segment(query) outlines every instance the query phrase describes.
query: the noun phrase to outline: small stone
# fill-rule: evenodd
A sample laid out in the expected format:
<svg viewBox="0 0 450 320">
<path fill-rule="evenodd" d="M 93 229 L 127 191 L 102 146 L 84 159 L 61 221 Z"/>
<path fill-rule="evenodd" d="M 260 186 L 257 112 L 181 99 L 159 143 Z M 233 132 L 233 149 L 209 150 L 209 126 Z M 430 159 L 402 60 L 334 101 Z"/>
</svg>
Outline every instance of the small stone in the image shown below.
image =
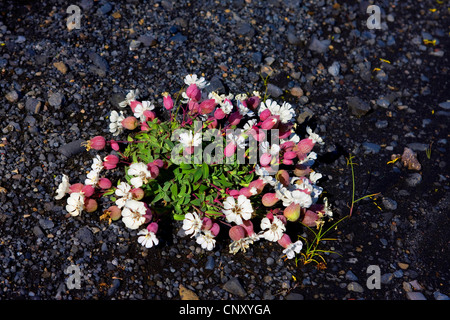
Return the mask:
<svg viewBox="0 0 450 320">
<path fill-rule="evenodd" d="M 157 39 L 150 35 L 141 35 L 137 40 L 142 43 L 145 47 L 155 46 L 157 43 Z"/>
<path fill-rule="evenodd" d="M 377 105 L 383 108 L 388 108 L 390 104 L 389 100 L 384 98 L 383 98 L 376 100 Z"/>
<path fill-rule="evenodd" d="M 387 284 L 391 282 L 394 277 L 392 273 L 386 273 L 381 276 L 380 281 L 383 284 Z"/>
<path fill-rule="evenodd" d="M 301 40 L 300 38 L 296 36 L 293 32 L 288 32 L 287 37 L 288 42 L 293 45 L 300 45 L 302 41 Z"/>
<path fill-rule="evenodd" d="M 248 294 L 242 286 L 238 278 L 234 277 L 233 277 L 224 284 L 223 289 L 228 292 L 234 295 L 238 296 L 242 298 L 246 296 Z"/>
<path fill-rule="evenodd" d="M 213 257 L 212 256 L 208 256 L 207 259 L 205 266 L 205 269 L 208 270 L 213 270 L 215 265 L 215 261 Z"/>
<path fill-rule="evenodd" d="M 324 53 L 327 51 L 328 51 L 331 41 L 327 39 L 328 40 L 319 40 L 315 37 L 314 37 L 311 42 L 309 46 L 309 49 L 316 52 L 320 53 Z"/>
<path fill-rule="evenodd" d="M 56 108 L 59 108 L 63 102 L 64 100 L 64 96 L 63 94 L 59 92 L 55 92 L 50 94 L 49 95 L 48 101 L 50 105 Z"/>
<path fill-rule="evenodd" d="M 282 89 L 281 89 L 277 86 L 273 84 L 269 83 L 267 86 L 267 93 L 274 98 L 276 98 L 280 97 L 283 93 Z"/>
<path fill-rule="evenodd" d="M 380 152 L 381 146 L 378 145 L 373 143 L 368 142 L 364 142 L 362 145 L 365 150 L 366 153 L 370 153 L 375 154 Z"/>
<path fill-rule="evenodd" d="M 291 87 L 290 93 L 294 96 L 299 97 L 303 96 L 304 92 L 303 91 L 300 87 L 293 87 L 292 89 Z"/>
<path fill-rule="evenodd" d="M 328 68 L 328 72 L 333 76 L 338 76 L 340 71 L 340 63 L 336 61 Z"/>
<path fill-rule="evenodd" d="M 358 279 L 356 275 L 350 270 L 349 269 L 345 275 L 345 279 L 351 281 L 357 281 Z"/>
<path fill-rule="evenodd" d="M 83 227 L 77 231 L 75 236 L 79 241 L 84 243 L 87 244 L 92 244 L 94 241 L 94 237 L 92 231 L 86 226 L 84 227 Z"/>
<path fill-rule="evenodd" d="M 358 97 L 348 97 L 347 99 L 347 103 L 349 108 L 353 115 L 359 117 L 363 116 L 368 113 L 371 109 L 370 105 Z"/>
<path fill-rule="evenodd" d="M 303 295 L 299 293 L 292 292 L 288 294 L 285 298 L 287 300 L 304 300 L 304 296 Z"/>
<path fill-rule="evenodd" d="M 437 300 L 450 300 L 450 297 L 438 291 L 437 291 L 433 293 L 434 298 Z"/>
<path fill-rule="evenodd" d="M 17 101 L 19 96 L 18 97 L 18 93 L 14 90 L 9 92 L 5 95 L 5 97 L 9 102 L 13 103 Z"/>
<path fill-rule="evenodd" d="M 45 235 L 39 226 L 35 226 L 34 228 L 33 226 L 33 232 L 36 237 L 41 238 L 45 236 Z"/>
<path fill-rule="evenodd" d="M 359 293 L 365 292 L 364 291 L 363 287 L 358 283 L 356 282 L 352 282 L 347 285 L 347 290 Z"/>
<path fill-rule="evenodd" d="M 53 65 L 57 70 L 63 74 L 66 74 L 68 69 L 67 70 L 67 66 L 63 63 L 65 62 L 60 61 L 58 62 L 53 63 Z"/>
<path fill-rule="evenodd" d="M 386 120 L 379 120 L 375 123 L 375 127 L 378 129 L 383 129 L 387 127 L 388 125 L 388 121 Z"/>
<path fill-rule="evenodd" d="M 407 292 L 406 295 L 408 300 L 427 300 L 425 296 L 420 292 Z"/>
<path fill-rule="evenodd" d="M 302 124 L 306 121 L 314 116 L 313 110 L 312 112 L 309 108 L 304 108 L 302 112 L 301 112 L 297 118 L 297 120 L 298 124 Z"/>
<path fill-rule="evenodd" d="M 450 110 L 450 101 L 446 101 L 446 102 L 439 103 L 439 107 L 440 107 L 446 110 Z"/>
<path fill-rule="evenodd" d="M 396 201 L 392 199 L 385 197 L 382 199 L 382 203 L 384 207 L 384 208 L 390 211 L 393 211 L 397 209 L 397 205 L 398 206 Z"/>
<path fill-rule="evenodd" d="M 410 281 L 409 283 L 412 287 L 413 288 L 415 289 L 413 290 L 419 291 L 423 290 L 422 284 L 421 286 L 417 280 L 412 280 L 414 281 Z"/>
<path fill-rule="evenodd" d="M 40 226 L 45 229 L 50 229 L 54 227 L 54 225 L 53 221 L 52 221 L 48 219 L 40 219 L 39 222 Z"/>
<path fill-rule="evenodd" d="M 409 265 L 410 264 L 399 262 L 397 263 L 399 267 L 403 270 L 404 270 L 408 269 Z"/>
<path fill-rule="evenodd" d="M 422 179 L 422 175 L 419 173 L 413 173 L 409 175 L 406 180 L 406 184 L 411 187 L 416 187 L 420 182 L 421 184 Z"/>
<path fill-rule="evenodd" d="M 79 139 L 81 140 L 76 140 L 66 144 L 60 147 L 58 150 L 60 153 L 68 158 L 72 156 L 80 153 L 86 150 L 86 148 L 80 145 L 86 140 Z"/>
<path fill-rule="evenodd" d="M 41 103 L 40 101 L 34 98 L 28 98 L 25 104 L 25 108 L 28 112 L 37 113 L 38 113 L 40 109 Z"/>
</svg>

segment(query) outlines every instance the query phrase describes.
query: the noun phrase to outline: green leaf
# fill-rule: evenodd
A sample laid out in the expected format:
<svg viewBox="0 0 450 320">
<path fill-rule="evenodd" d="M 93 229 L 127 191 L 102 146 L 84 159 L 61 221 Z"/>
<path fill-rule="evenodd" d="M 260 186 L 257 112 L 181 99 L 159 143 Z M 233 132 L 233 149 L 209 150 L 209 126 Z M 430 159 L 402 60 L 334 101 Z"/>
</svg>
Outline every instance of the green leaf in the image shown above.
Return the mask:
<svg viewBox="0 0 450 320">
<path fill-rule="evenodd" d="M 203 179 L 205 180 L 209 178 L 209 167 L 205 162 L 202 166 L 203 172 Z"/>
<path fill-rule="evenodd" d="M 184 220 L 184 214 L 174 214 L 173 217 L 175 220 L 180 221 Z"/>
<path fill-rule="evenodd" d="M 193 177 L 193 181 L 194 183 L 198 181 L 202 176 L 203 174 L 203 170 L 200 168 L 198 168 L 195 172 Z"/>
<path fill-rule="evenodd" d="M 174 183 L 174 185 L 173 183 L 171 187 L 172 199 L 174 199 L 175 200 L 178 195 L 178 187 L 176 183 Z"/>
</svg>

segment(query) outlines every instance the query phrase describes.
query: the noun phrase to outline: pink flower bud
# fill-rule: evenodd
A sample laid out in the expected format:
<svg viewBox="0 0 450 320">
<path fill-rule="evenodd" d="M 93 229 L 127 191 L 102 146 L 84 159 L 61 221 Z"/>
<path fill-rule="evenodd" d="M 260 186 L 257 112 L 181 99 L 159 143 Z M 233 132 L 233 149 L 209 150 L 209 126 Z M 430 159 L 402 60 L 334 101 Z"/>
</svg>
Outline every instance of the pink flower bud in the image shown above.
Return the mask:
<svg viewBox="0 0 450 320">
<path fill-rule="evenodd" d="M 158 224 L 155 222 L 151 223 L 147 226 L 147 229 L 148 231 L 153 233 L 156 234 L 158 230 Z"/>
<path fill-rule="evenodd" d="M 81 189 L 85 186 L 81 183 L 77 183 L 72 185 L 69 187 L 69 193 L 79 193 L 83 190 Z"/>
<path fill-rule="evenodd" d="M 302 221 L 302 223 L 309 227 L 311 227 L 316 226 L 316 222 L 319 218 L 318 214 L 317 213 L 310 210 L 306 210 L 305 215 Z"/>
<path fill-rule="evenodd" d="M 266 120 L 265 119 L 261 125 L 261 129 L 268 130 L 269 130 L 275 127 L 278 123 L 278 119 L 274 116 L 269 116 Z"/>
<path fill-rule="evenodd" d="M 217 119 L 213 116 L 214 117 L 209 117 L 207 120 L 208 125 L 206 126 L 210 129 L 212 129 L 217 128 L 218 124 L 218 123 Z"/>
<path fill-rule="evenodd" d="M 313 148 L 315 144 L 313 140 L 309 138 L 304 139 L 300 140 L 296 147 L 296 150 L 301 153 L 304 154 L 308 154 Z"/>
<path fill-rule="evenodd" d="M 308 167 L 302 164 L 297 164 L 295 167 L 294 171 L 294 175 L 296 175 L 298 177 L 306 176 L 310 174 L 311 170 L 310 167 Z"/>
<path fill-rule="evenodd" d="M 92 148 L 93 149 L 97 150 L 101 150 L 105 147 L 106 143 L 106 141 L 104 137 L 102 136 L 95 136 L 95 137 L 89 140 L 88 143 L 88 149 Z"/>
<path fill-rule="evenodd" d="M 84 210 L 89 213 L 95 212 L 97 210 L 98 206 L 97 201 L 95 199 L 89 198 L 85 198 L 84 205 Z"/>
<path fill-rule="evenodd" d="M 111 155 L 113 154 L 106 156 L 104 159 L 103 166 L 107 169 L 114 169 L 117 165 L 119 161 L 119 158 L 115 155 Z"/>
<path fill-rule="evenodd" d="M 174 105 L 174 104 L 173 100 L 169 94 L 170 93 L 165 92 L 164 94 L 163 92 L 163 105 L 167 111 L 173 109 Z"/>
<path fill-rule="evenodd" d="M 230 238 L 234 241 L 237 241 L 243 238 L 245 238 L 246 234 L 246 232 L 244 228 L 240 226 L 234 226 L 230 228 L 229 233 Z"/>
<path fill-rule="evenodd" d="M 188 108 L 192 113 L 196 113 L 199 112 L 199 103 L 195 102 L 197 101 L 190 100 L 188 103 Z"/>
<path fill-rule="evenodd" d="M 291 135 L 292 131 L 293 124 L 289 123 L 285 124 L 284 123 L 280 123 L 278 127 L 279 131 L 279 139 L 286 139 Z"/>
<path fill-rule="evenodd" d="M 263 195 L 262 200 L 262 204 L 267 207 L 270 207 L 276 204 L 279 200 L 276 195 L 276 193 L 267 193 Z"/>
<path fill-rule="evenodd" d="M 112 184 L 110 180 L 107 178 L 103 178 L 105 177 L 101 178 L 100 178 L 98 182 L 98 186 L 102 189 L 107 189 L 111 188 Z"/>
<path fill-rule="evenodd" d="M 210 231 L 213 235 L 214 237 L 217 236 L 220 231 L 220 226 L 216 223 L 214 223 L 210 230 Z"/>
<path fill-rule="evenodd" d="M 256 188 L 258 194 L 262 192 L 264 188 L 265 184 L 263 180 L 262 179 L 258 179 L 253 181 L 249 184 L 249 188 Z"/>
<path fill-rule="evenodd" d="M 112 140 L 111 141 L 111 148 L 116 151 L 119 151 L 120 150 L 120 146 L 119 145 L 116 141 Z"/>
<path fill-rule="evenodd" d="M 294 159 L 297 155 L 297 153 L 293 151 L 287 151 L 289 152 L 285 152 L 284 155 L 284 159 L 289 160 L 290 160 Z"/>
<path fill-rule="evenodd" d="M 301 209 L 300 204 L 295 204 L 297 203 L 292 202 L 289 206 L 285 208 L 283 214 L 286 219 L 292 222 L 294 222 L 298 220 L 300 216 L 300 211 Z"/>
<path fill-rule="evenodd" d="M 233 198 L 237 198 L 240 194 L 240 191 L 238 190 L 229 190 L 228 193 L 229 195 L 235 197 Z"/>
<path fill-rule="evenodd" d="M 291 243 L 292 245 L 292 242 L 290 238 L 287 234 L 283 234 L 283 236 L 278 241 L 278 242 L 283 248 L 287 248 Z"/>
<path fill-rule="evenodd" d="M 145 119 L 146 123 L 147 121 L 151 121 L 155 119 L 156 118 L 156 114 L 153 111 L 149 110 L 145 110 L 143 113 L 144 117 L 145 115 Z"/>
<path fill-rule="evenodd" d="M 275 176 L 278 181 L 284 186 L 286 187 L 290 184 L 290 180 L 289 173 L 285 170 L 279 170 Z"/>
<path fill-rule="evenodd" d="M 268 153 L 264 153 L 260 158 L 260 165 L 264 167 L 269 165 L 272 159 L 272 155 Z"/>
<path fill-rule="evenodd" d="M 121 123 L 123 127 L 129 130 L 134 130 L 138 126 L 138 122 L 137 118 L 133 116 L 128 116 L 130 117 L 125 118 Z"/>
<path fill-rule="evenodd" d="M 282 150 L 291 151 L 294 146 L 295 146 L 295 142 L 291 141 L 287 141 L 283 143 L 280 146 L 280 147 Z"/>
<path fill-rule="evenodd" d="M 283 164 L 288 165 L 293 165 L 294 163 L 294 161 L 286 159 L 283 159 Z"/>
<path fill-rule="evenodd" d="M 254 195 L 250 192 L 250 188 L 248 187 L 244 187 L 239 190 L 239 194 L 242 195 L 246 196 L 248 198 Z"/>
<path fill-rule="evenodd" d="M 191 84 L 186 90 L 186 95 L 191 99 L 195 101 L 199 101 L 201 98 L 201 92 L 198 88 L 196 84 Z"/>
<path fill-rule="evenodd" d="M 199 111 L 202 115 L 211 113 L 214 109 L 216 105 L 215 99 L 210 99 L 202 101 L 199 107 Z"/>
<path fill-rule="evenodd" d="M 134 188 L 130 190 L 131 194 L 132 194 L 132 198 L 135 200 L 139 200 L 143 199 L 143 198 L 145 194 L 143 189 L 139 188 Z"/>
<path fill-rule="evenodd" d="M 259 116 L 261 121 L 265 121 L 268 117 L 272 116 L 272 114 L 270 110 L 269 109 L 265 109 L 265 110 L 261 112 L 260 116 Z"/>
<path fill-rule="evenodd" d="M 204 230 L 208 230 L 212 228 L 213 224 L 213 223 L 211 219 L 207 217 L 204 217 L 202 220 L 202 227 Z"/>
<path fill-rule="evenodd" d="M 247 104 L 247 107 L 252 110 L 256 110 L 259 105 L 261 100 L 260 97 L 256 96 L 252 96 L 246 100 Z"/>
<path fill-rule="evenodd" d="M 251 128 L 248 132 L 256 141 L 260 142 L 265 140 L 266 136 L 265 131 L 260 129 L 256 127 Z"/>
<path fill-rule="evenodd" d="M 229 123 L 231 126 L 236 125 L 238 125 L 243 117 L 240 113 L 241 112 L 237 111 L 231 114 L 230 115 L 228 119 Z"/>
<path fill-rule="evenodd" d="M 234 142 L 230 142 L 225 148 L 224 153 L 225 157 L 230 157 L 234 155 L 236 151 L 237 146 L 236 145 Z"/>
<path fill-rule="evenodd" d="M 154 165 L 158 167 L 159 168 L 163 168 L 164 164 L 164 161 L 160 159 L 156 159 L 151 163 Z"/>
<path fill-rule="evenodd" d="M 223 119 L 226 115 L 224 111 L 220 108 L 219 108 L 215 110 L 214 114 L 214 118 L 218 120 L 219 120 Z"/>
<path fill-rule="evenodd" d="M 113 205 L 115 206 L 111 206 L 103 212 L 104 214 L 109 213 L 110 218 L 114 221 L 115 221 L 121 218 L 121 209 L 117 206 Z"/>
<path fill-rule="evenodd" d="M 253 227 L 253 225 L 251 221 L 249 220 L 243 220 L 243 222 L 240 226 L 244 228 L 246 232 L 247 236 L 251 236 L 251 235 L 255 234 Z"/>
<path fill-rule="evenodd" d="M 95 190 L 95 188 L 91 185 L 87 185 L 83 186 L 83 187 L 81 191 L 85 196 L 86 197 L 90 197 L 94 194 Z"/>
<path fill-rule="evenodd" d="M 151 177 L 153 179 L 155 179 L 159 174 L 159 167 L 153 164 L 151 164 L 147 166 L 149 171 L 150 171 Z"/>
<path fill-rule="evenodd" d="M 149 131 L 150 129 L 149 125 L 145 122 L 142 122 L 140 127 L 141 131 Z"/>
</svg>

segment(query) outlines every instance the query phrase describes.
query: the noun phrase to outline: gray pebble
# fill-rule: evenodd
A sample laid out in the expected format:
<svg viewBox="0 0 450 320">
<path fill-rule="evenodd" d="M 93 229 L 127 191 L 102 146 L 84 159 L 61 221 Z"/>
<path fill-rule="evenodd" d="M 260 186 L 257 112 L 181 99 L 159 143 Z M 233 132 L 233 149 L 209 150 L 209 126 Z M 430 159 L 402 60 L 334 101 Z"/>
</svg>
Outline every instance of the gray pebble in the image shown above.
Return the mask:
<svg viewBox="0 0 450 320">
<path fill-rule="evenodd" d="M 356 275 L 350 270 L 349 269 L 345 275 L 345 279 L 351 281 L 357 281 L 358 279 Z"/>
<path fill-rule="evenodd" d="M 58 149 L 60 153 L 68 158 L 72 156 L 76 155 L 86 150 L 86 148 L 80 145 L 86 141 L 81 139 L 79 140 L 73 141 L 62 146 Z"/>
<path fill-rule="evenodd" d="M 364 292 L 364 291 L 363 287 L 358 283 L 356 282 L 352 282 L 347 285 L 347 290 L 360 293 Z"/>
<path fill-rule="evenodd" d="M 358 97 L 348 97 L 347 99 L 347 103 L 350 110 L 352 114 L 358 117 L 360 117 L 368 113 L 371 109 L 370 105 Z"/>
<path fill-rule="evenodd" d="M 248 294 L 242 286 L 238 278 L 234 277 L 229 280 L 223 285 L 223 289 L 232 294 L 238 296 L 242 298 L 246 296 Z"/>
<path fill-rule="evenodd" d="M 406 184 L 411 187 L 416 187 L 422 180 L 422 175 L 419 173 L 413 173 L 409 175 L 406 180 Z"/>
<path fill-rule="evenodd" d="M 407 292 L 406 295 L 408 300 L 427 300 L 425 296 L 420 292 Z"/>
<path fill-rule="evenodd" d="M 385 209 L 391 211 L 393 211 L 397 209 L 397 205 L 398 206 L 396 201 L 392 199 L 385 197 L 382 199 L 382 203 Z"/>
<path fill-rule="evenodd" d="M 368 142 L 364 142 L 362 145 L 365 150 L 366 153 L 370 153 L 375 154 L 380 152 L 381 146 L 377 144 Z"/>
</svg>

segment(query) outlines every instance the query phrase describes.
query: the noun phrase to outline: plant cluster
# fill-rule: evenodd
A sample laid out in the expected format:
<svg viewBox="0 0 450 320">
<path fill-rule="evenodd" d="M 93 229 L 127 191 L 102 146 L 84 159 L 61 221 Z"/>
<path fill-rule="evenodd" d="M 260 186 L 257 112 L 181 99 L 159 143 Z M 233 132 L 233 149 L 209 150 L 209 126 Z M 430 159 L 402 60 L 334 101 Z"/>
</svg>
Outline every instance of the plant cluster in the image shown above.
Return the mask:
<svg viewBox="0 0 450 320">
<path fill-rule="evenodd" d="M 311 168 L 318 155 L 312 150 L 316 144 L 323 144 L 323 140 L 308 127 L 304 139 L 297 134 L 295 122 L 296 114 L 293 106 L 286 102 L 281 104 L 271 99 L 262 99 L 258 91 L 251 94 L 228 95 L 205 91 L 207 83 L 203 77 L 189 75 L 184 78 L 185 87 L 171 94 L 163 93 L 163 106 L 156 107 L 153 102 L 138 100 L 139 92 L 131 90 L 120 105 L 121 111 L 111 111 L 109 129 L 113 139 L 97 136 L 86 142 L 86 149 L 99 151 L 111 148 L 111 153 L 103 157 L 96 155 L 84 183 L 71 184 L 65 174 L 57 190 L 56 199 L 61 199 L 68 193 L 66 209 L 71 216 L 78 216 L 84 211 L 89 213 L 98 210 L 97 200 L 101 197 L 109 197 L 114 204 L 102 212 L 101 219 L 112 221 L 121 220 L 128 229 L 138 230 L 137 241 L 147 249 L 158 244 L 158 226 L 162 219 L 169 218 L 182 221 L 182 227 L 186 235 L 193 237 L 203 249 L 212 250 L 216 244 L 216 238 L 221 230 L 227 231 L 231 241 L 229 245 L 230 254 L 245 251 L 254 243 L 263 240 L 280 243 L 287 258 L 292 259 L 303 249 L 302 240 L 293 242 L 286 231 L 288 223 L 300 223 L 308 227 L 322 227 L 325 221 L 332 218 L 332 213 L 317 181 L 323 176 Z M 123 178 L 113 184 L 106 175 L 109 170 L 123 170 Z M 125 140 L 116 140 L 116 136 L 129 133 Z"/>
</svg>

